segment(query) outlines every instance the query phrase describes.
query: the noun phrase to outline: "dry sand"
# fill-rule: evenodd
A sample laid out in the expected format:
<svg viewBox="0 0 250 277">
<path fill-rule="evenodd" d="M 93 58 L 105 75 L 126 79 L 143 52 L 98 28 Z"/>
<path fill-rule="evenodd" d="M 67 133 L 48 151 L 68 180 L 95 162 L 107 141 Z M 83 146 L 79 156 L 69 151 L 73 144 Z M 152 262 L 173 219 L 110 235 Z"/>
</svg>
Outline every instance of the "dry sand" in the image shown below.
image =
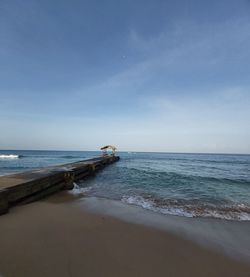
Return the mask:
<svg viewBox="0 0 250 277">
<path fill-rule="evenodd" d="M 9 214 L 0 217 L 0 276 L 11 277 L 68 276 L 96 276 L 100 277 L 137 276 L 190 276 L 194 277 L 211 276 L 250 276 L 250 265 L 236 261 L 210 250 L 204 249 L 192 242 L 188 241 L 169 233 L 151 228 L 126 222 L 107 216 L 95 214 L 81 208 L 72 201 L 64 200 L 57 201 L 57 195 L 42 201 L 11 209 Z"/>
</svg>

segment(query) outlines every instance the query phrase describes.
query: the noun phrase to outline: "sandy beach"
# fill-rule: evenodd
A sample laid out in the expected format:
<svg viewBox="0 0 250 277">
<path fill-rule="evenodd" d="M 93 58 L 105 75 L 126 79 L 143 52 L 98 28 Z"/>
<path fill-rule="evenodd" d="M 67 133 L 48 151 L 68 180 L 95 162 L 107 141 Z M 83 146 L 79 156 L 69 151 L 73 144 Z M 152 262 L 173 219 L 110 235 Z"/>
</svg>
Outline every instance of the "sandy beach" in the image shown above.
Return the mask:
<svg viewBox="0 0 250 277">
<path fill-rule="evenodd" d="M 0 217 L 0 275 L 5 277 L 14 276 L 44 276 L 147 276 L 249 276 L 250 270 L 250 264 L 232 259 L 216 252 L 211 251 L 181 237 L 168 232 L 141 225 L 126 222 L 110 216 L 91 212 L 76 204 L 66 191 L 61 194 L 55 195 L 44 200 L 11 209 L 10 213 Z"/>
</svg>

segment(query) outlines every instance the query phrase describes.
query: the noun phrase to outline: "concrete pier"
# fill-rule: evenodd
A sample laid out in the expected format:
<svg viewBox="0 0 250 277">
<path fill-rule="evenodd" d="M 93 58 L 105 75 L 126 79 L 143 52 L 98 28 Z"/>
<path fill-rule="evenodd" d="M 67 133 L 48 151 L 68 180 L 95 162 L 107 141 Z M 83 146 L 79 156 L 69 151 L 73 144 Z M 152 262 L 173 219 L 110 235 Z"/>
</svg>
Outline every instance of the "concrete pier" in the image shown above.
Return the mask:
<svg viewBox="0 0 250 277">
<path fill-rule="evenodd" d="M 4 176 L 0 176 L 0 215 L 8 212 L 10 207 L 19 203 L 24 203 L 31 202 L 61 190 L 74 188 L 73 182 L 83 179 L 93 174 L 100 169 L 109 164 L 119 160 L 119 156 L 104 156 L 78 162 L 55 166 L 48 167 L 37 170 Z"/>
</svg>

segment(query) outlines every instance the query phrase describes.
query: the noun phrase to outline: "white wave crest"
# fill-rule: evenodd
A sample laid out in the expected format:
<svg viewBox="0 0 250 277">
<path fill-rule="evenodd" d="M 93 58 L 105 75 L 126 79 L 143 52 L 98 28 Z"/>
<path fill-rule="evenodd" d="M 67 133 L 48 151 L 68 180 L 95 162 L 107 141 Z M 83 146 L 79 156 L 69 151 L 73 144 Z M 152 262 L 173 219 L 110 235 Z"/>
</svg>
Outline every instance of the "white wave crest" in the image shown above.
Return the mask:
<svg viewBox="0 0 250 277">
<path fill-rule="evenodd" d="M 82 195 L 86 193 L 92 189 L 91 187 L 81 187 L 76 183 L 74 183 L 74 187 L 72 191 L 71 189 L 71 193 L 75 195 Z"/>
<path fill-rule="evenodd" d="M 150 199 L 146 199 L 141 196 L 123 196 L 122 201 L 128 204 L 136 205 L 149 210 L 163 214 L 167 214 L 172 215 L 188 217 L 198 217 L 213 218 L 230 220 L 245 221 L 250 221 L 250 212 L 233 210 L 213 209 L 207 207 L 202 209 L 199 207 L 182 206 L 172 205 L 168 205 L 158 206 L 154 201 Z M 241 207 L 244 206 L 242 203 Z"/>
<path fill-rule="evenodd" d="M 2 154 L 1 156 L 0 154 L 0 159 L 18 159 L 19 157 L 19 155 L 9 154 L 11 155 L 6 155 Z"/>
<path fill-rule="evenodd" d="M 124 202 L 128 204 L 132 204 L 134 205 L 141 206 L 141 207 L 152 211 L 157 212 L 164 214 L 174 215 L 181 216 L 189 217 L 193 217 L 193 214 L 189 212 L 187 212 L 183 209 L 178 207 L 167 207 L 161 208 L 163 207 L 157 207 L 153 201 L 147 200 L 140 196 L 132 196 L 126 197 L 125 195 L 122 199 L 122 202 Z"/>
</svg>

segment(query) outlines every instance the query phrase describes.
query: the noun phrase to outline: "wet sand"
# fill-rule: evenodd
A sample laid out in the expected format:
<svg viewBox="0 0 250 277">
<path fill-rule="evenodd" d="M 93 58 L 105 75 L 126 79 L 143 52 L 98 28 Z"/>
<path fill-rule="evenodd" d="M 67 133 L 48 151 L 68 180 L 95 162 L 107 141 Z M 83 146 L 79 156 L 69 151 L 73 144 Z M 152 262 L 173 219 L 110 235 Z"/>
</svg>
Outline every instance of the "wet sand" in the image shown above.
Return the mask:
<svg viewBox="0 0 250 277">
<path fill-rule="evenodd" d="M 216 252 L 204 248 L 190 241 L 166 231 L 155 229 L 151 227 L 129 223 L 107 215 L 94 213 L 81 207 L 67 193 L 62 193 L 41 201 L 11 209 L 9 214 L 0 217 L 0 275 L 5 277 L 14 276 L 22 277 L 37 276 L 106 276 L 110 277 L 115 276 L 196 276 L 250 276 L 250 264 L 232 259 Z"/>
</svg>

